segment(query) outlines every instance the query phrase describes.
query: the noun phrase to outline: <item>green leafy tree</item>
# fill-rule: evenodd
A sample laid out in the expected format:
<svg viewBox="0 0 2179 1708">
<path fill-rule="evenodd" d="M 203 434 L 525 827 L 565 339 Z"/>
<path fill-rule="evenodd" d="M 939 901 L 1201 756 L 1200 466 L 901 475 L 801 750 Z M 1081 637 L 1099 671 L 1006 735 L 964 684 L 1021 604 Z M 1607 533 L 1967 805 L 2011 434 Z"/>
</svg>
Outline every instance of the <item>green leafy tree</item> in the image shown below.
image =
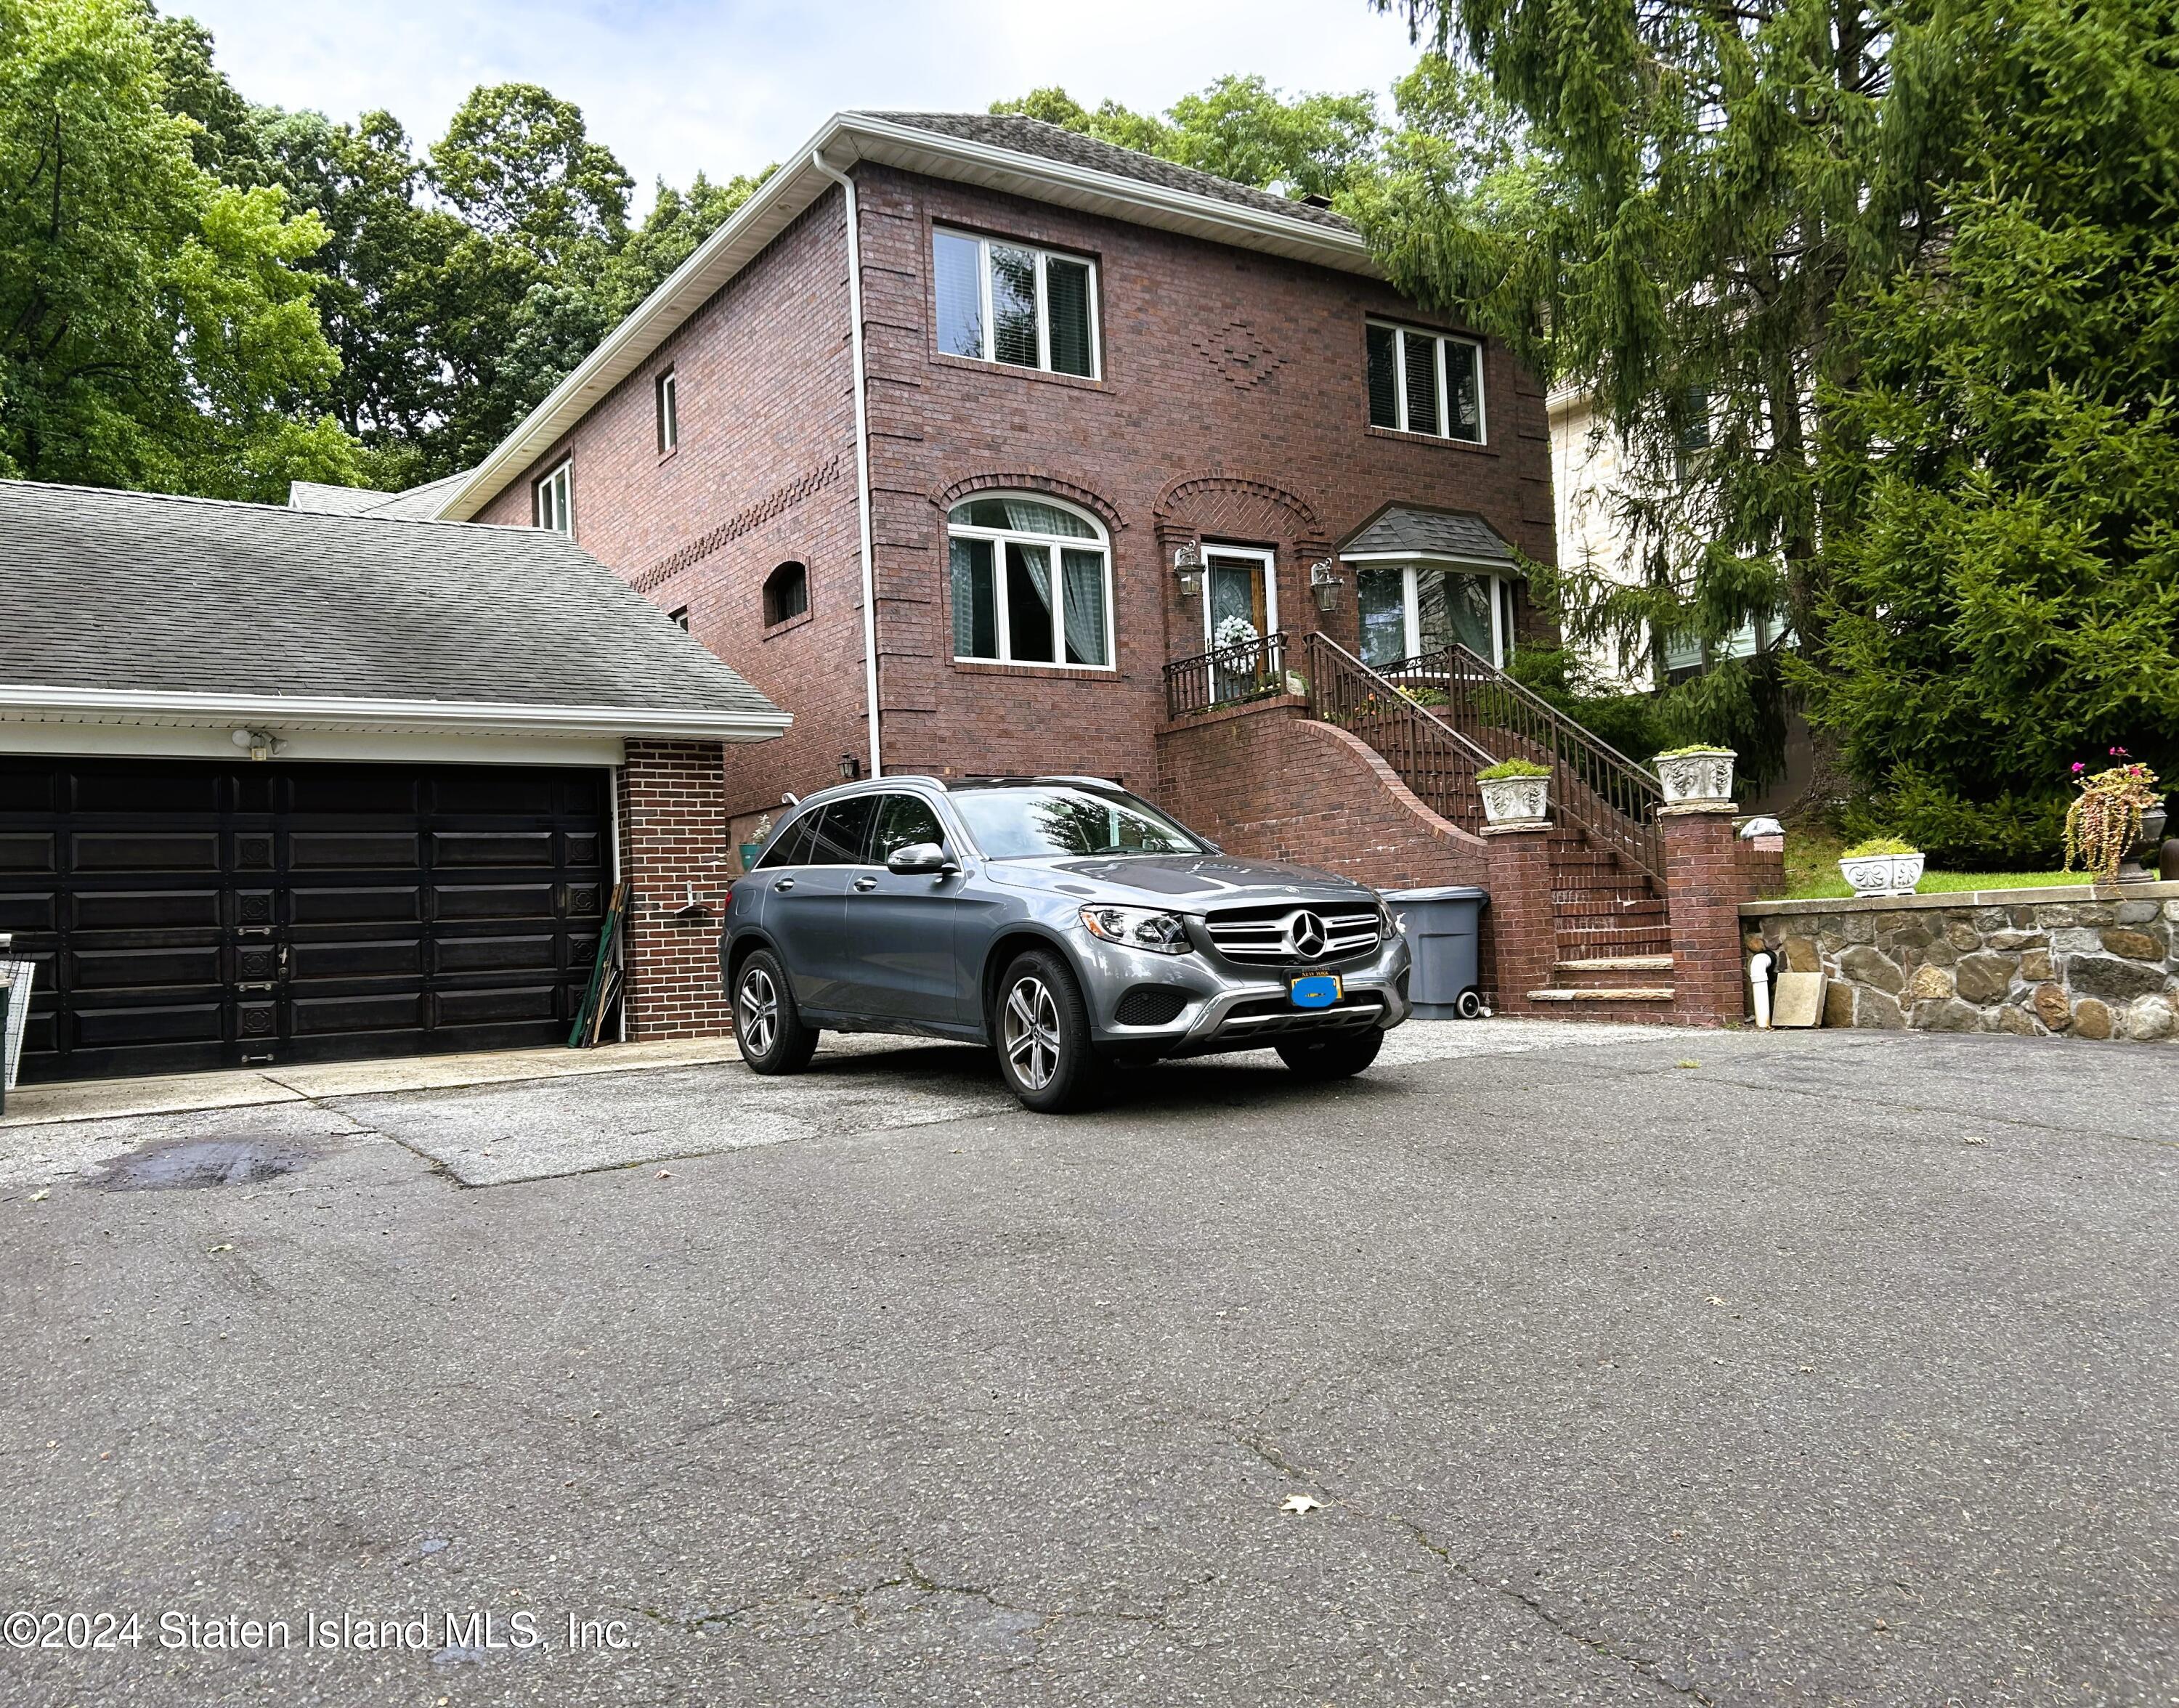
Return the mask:
<svg viewBox="0 0 2179 1708">
<path fill-rule="evenodd" d="M 1896 99 L 1902 53 L 1919 41 L 1913 9 L 1847 0 L 1642 0 L 1572 7 L 1540 0 L 1404 0 L 1412 25 L 1443 61 L 1477 69 L 1515 118 L 1517 142 L 1493 134 L 1494 157 L 1448 172 L 1442 146 L 1404 159 L 1358 213 L 1396 283 L 1419 298 L 1473 316 L 1552 381 L 1583 386 L 1620 449 L 1629 561 L 1542 578 L 1572 639 L 1661 654 L 1675 637 L 1717 646 L 1783 611 L 1803 637 L 1819 625 L 1824 518 L 1814 463 L 1827 389 L 1847 375 L 1853 358 L 1831 329 L 1840 296 L 1913 255 L 1929 230 L 1928 104 Z M 1759 781 L 1782 762 L 1781 680 L 1775 654 L 1727 662 L 1666 693 L 1659 714 L 1674 731 L 1732 742 Z"/>
<path fill-rule="evenodd" d="M 159 47 L 145 12 L 127 0 L 0 0 L 0 472 L 30 478 L 235 496 L 283 496 L 289 478 L 349 479 L 356 472 L 355 445 L 338 423 L 308 407 L 338 366 L 320 327 L 305 264 L 326 238 L 314 217 L 289 216 L 279 189 L 222 185 L 195 156 L 205 127 L 168 109 Z"/>
<path fill-rule="evenodd" d="M 1864 817 L 1946 857 L 2031 865 L 2054 863 L 2072 763 L 2099 769 L 2119 746 L 2170 775 L 2179 769 L 2179 62 L 2169 0 L 1979 0 L 1957 14 L 1957 41 L 1975 47 L 1934 90 L 1959 152 L 1944 184 L 1943 240 L 1842 307 L 1838 331 L 1853 358 L 1822 403 L 1831 430 L 1822 449 L 1829 580 L 1819 599 L 1819 636 L 1798 666 L 1813 718 L 1837 735 L 1853 771 L 1879 788 Z"/>
<path fill-rule="evenodd" d="M 777 168 L 769 167 L 755 175 L 739 175 L 724 183 L 714 183 L 700 171 L 686 194 L 660 180 L 652 208 L 641 226 L 631 233 L 608 266 L 606 282 L 606 307 L 615 322 L 634 310 L 749 199 Z"/>
<path fill-rule="evenodd" d="M 610 150 L 590 139 L 579 107 L 533 84 L 480 86 L 463 102 L 430 157 L 431 186 L 473 229 L 488 237 L 519 244 L 547 270 L 596 261 L 620 245 L 627 235 L 628 198 L 633 181 Z"/>
<path fill-rule="evenodd" d="M 1183 96 L 1161 118 L 1143 116 L 1109 101 L 1090 112 L 1056 86 L 1038 90 L 1018 100 L 994 103 L 993 113 L 1018 113 L 1254 187 L 1272 189 L 1293 197 L 1338 195 L 1373 165 L 1382 137 L 1374 98 L 1369 95 L 1305 94 L 1287 100 L 1260 78 L 1227 75 L 1197 94 Z"/>
</svg>

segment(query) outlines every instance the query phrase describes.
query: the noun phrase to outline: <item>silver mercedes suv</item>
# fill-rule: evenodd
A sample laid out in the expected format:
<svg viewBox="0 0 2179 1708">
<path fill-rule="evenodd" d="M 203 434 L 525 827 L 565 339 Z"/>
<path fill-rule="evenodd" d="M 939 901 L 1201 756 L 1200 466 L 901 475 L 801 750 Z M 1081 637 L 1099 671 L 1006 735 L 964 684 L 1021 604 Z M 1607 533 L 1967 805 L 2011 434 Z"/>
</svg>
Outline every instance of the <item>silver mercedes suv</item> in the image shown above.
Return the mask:
<svg viewBox="0 0 2179 1708">
<path fill-rule="evenodd" d="M 1013 1091 L 1029 1109 L 1052 1113 L 1094 1104 L 1111 1063 L 1269 1047 L 1304 1077 L 1330 1080 L 1359 1073 L 1377 1056 L 1384 1032 L 1408 1017 L 1408 947 L 1376 893 L 1355 882 L 1304 867 L 1229 857 L 1112 782 L 1086 777 L 935 779 L 900 775 L 832 788 L 797 804 L 729 892 L 719 956 L 743 1058 L 759 1074 L 793 1073 L 808 1065 L 821 1031 L 887 1032 L 987 1043 Z"/>
</svg>

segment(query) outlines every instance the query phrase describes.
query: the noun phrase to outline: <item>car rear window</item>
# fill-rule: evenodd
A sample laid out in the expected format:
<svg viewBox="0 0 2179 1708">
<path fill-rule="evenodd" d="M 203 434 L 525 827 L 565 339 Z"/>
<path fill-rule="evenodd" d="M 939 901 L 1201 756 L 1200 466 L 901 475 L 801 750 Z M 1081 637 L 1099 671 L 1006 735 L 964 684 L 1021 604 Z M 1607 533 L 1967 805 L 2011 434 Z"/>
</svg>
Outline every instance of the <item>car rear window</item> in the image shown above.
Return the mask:
<svg viewBox="0 0 2179 1708">
<path fill-rule="evenodd" d="M 1064 786 L 1040 786 L 959 791 L 951 797 L 985 856 L 995 859 L 1080 856 L 1196 854 L 1210 851 L 1199 840 L 1144 802 L 1128 794 Z"/>
<path fill-rule="evenodd" d="M 823 865 L 845 865 L 862 863 L 870 826 L 878 797 L 863 794 L 832 803 L 826 806 L 807 863 Z"/>
</svg>

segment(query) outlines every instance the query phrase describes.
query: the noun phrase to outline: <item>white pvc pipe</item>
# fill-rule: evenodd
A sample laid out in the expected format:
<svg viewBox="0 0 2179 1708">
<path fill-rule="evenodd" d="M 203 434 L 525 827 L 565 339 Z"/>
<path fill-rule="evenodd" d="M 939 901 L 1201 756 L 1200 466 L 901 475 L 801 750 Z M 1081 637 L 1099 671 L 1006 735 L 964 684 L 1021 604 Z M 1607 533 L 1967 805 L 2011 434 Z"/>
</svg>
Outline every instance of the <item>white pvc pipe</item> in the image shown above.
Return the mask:
<svg viewBox="0 0 2179 1708">
<path fill-rule="evenodd" d="M 1758 1029 L 1771 1029 L 1771 995 L 1768 977 L 1774 958 L 1769 953 L 1759 953 L 1751 957 L 1748 965 L 1748 976 L 1753 994 L 1755 1025 Z"/>
<path fill-rule="evenodd" d="M 870 776 L 882 775 L 875 624 L 874 548 L 866 395 L 866 365 L 859 255 L 858 200 L 852 177 L 826 161 L 820 152 L 812 151 L 810 161 L 816 170 L 841 186 L 844 195 L 853 378 L 853 397 L 860 538 L 864 641 Z"/>
</svg>

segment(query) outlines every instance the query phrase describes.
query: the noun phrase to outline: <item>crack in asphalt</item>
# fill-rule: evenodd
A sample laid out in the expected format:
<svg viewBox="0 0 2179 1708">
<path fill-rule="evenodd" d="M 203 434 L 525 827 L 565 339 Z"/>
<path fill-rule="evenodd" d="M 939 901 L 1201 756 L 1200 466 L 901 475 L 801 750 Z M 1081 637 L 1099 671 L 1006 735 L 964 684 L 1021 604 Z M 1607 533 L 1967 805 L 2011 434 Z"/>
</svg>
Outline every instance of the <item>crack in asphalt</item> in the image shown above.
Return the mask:
<svg viewBox="0 0 2179 1708">
<path fill-rule="evenodd" d="M 1483 1576 L 1475 1569 L 1475 1558 L 1457 1557 L 1448 1546 L 1435 1541 L 1424 1525 L 1400 1514 L 1378 1511 L 1330 1486 L 1317 1471 L 1297 1465 L 1274 1444 L 1228 1424 L 1226 1437 L 1293 1481 L 1307 1482 L 1320 1492 L 1326 1502 L 1369 1522 L 1399 1530 L 1468 1585 L 1513 1602 L 1560 1637 L 1622 1667 L 1643 1683 L 1660 1687 L 1704 1708 L 1718 1708 L 1717 1700 L 1691 1684 L 1679 1683 L 1662 1673 L 1656 1660 L 1626 1652 L 1600 1634 L 1578 1628 L 1539 1599 L 1507 1584 Z M 1251 1415 L 1259 1419 L 1282 1401 L 1272 1401 Z"/>
</svg>

